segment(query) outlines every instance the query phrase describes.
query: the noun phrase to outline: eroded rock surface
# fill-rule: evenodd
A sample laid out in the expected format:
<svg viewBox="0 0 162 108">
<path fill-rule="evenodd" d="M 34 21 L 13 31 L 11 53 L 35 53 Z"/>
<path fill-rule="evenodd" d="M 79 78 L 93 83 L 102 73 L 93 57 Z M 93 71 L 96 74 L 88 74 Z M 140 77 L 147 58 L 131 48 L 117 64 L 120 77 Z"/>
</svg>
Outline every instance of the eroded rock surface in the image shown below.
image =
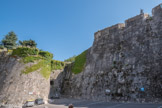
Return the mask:
<svg viewBox="0 0 162 108">
<path fill-rule="evenodd" d="M 22 71 L 23 69 L 24 71 L 25 67 L 33 65 L 35 63 L 31 63 L 25 64 L 21 62 L 21 58 L 16 57 L 12 57 L 6 54 L 4 53 L 6 52 L 1 52 L 0 55 L 0 104 L 12 104 L 14 105 L 19 104 L 23 104 L 28 100 L 34 100 L 38 98 L 43 98 L 47 103 L 50 87 L 50 79 L 47 79 L 43 77 L 42 76 L 39 72 L 39 70 L 28 74 L 23 74 Z"/>
<path fill-rule="evenodd" d="M 62 77 L 61 73 L 62 74 L 64 70 L 54 70 L 51 72 L 50 83 L 50 91 L 49 98 L 53 98 L 56 97 L 56 94 L 60 97 L 61 88 L 62 82 L 61 83 L 62 79 L 61 75 Z"/>
</svg>

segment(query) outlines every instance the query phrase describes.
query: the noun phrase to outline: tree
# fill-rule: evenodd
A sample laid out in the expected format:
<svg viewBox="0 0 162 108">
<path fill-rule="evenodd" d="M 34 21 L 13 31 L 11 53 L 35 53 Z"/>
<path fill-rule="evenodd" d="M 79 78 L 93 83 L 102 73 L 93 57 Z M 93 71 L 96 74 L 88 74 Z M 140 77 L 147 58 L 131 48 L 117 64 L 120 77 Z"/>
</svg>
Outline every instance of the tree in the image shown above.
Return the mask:
<svg viewBox="0 0 162 108">
<path fill-rule="evenodd" d="M 4 49 L 4 47 L 1 41 L 0 42 L 0 49 Z"/>
<path fill-rule="evenodd" d="M 14 49 L 12 48 L 16 47 L 17 43 L 16 45 L 17 38 L 16 34 L 12 31 L 8 33 L 2 41 L 2 44 L 5 48 L 10 49 Z"/>
<path fill-rule="evenodd" d="M 19 41 L 19 44 L 23 46 L 25 46 L 36 47 L 37 45 L 37 43 L 33 40 L 30 39 L 30 40 Z"/>
</svg>

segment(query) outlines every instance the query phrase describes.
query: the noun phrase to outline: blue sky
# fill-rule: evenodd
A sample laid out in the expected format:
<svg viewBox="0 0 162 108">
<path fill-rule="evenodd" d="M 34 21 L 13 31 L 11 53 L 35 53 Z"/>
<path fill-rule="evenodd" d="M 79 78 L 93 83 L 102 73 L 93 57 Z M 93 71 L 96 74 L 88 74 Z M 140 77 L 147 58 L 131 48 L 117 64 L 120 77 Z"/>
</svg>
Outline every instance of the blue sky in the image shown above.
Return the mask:
<svg viewBox="0 0 162 108">
<path fill-rule="evenodd" d="M 162 0 L 0 0 L 0 40 L 10 31 L 14 31 L 17 35 L 20 40 L 26 40 L 31 39 L 35 40 L 38 44 L 38 48 L 48 51 L 54 54 L 54 59 L 59 60 L 63 60 L 68 58 L 74 55 L 77 55 L 92 46 L 94 38 L 94 32 L 95 32 L 109 26 L 113 25 L 117 23 L 123 23 L 127 19 L 134 16 L 139 14 L 140 9 L 144 9 L 144 12 L 151 14 L 151 9 L 162 2 Z"/>
</svg>

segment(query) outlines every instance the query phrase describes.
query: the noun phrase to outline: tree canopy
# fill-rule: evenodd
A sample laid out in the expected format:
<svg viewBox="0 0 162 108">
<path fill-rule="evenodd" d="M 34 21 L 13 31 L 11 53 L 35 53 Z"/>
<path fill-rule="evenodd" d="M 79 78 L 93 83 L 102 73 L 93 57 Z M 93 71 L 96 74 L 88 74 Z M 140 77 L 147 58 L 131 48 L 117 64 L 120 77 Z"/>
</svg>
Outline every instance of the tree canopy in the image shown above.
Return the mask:
<svg viewBox="0 0 162 108">
<path fill-rule="evenodd" d="M 37 45 L 37 43 L 33 40 L 30 39 L 30 40 L 19 41 L 19 43 L 21 46 L 25 46 L 36 47 Z"/>
<path fill-rule="evenodd" d="M 26 40 L 20 41 L 20 39 L 18 44 L 17 41 L 18 39 L 16 34 L 12 31 L 10 32 L 6 35 L 5 36 L 0 42 L 0 49 L 5 49 L 3 48 L 12 49 L 19 47 L 17 46 L 21 45 L 23 47 L 28 47 L 28 46 L 32 48 L 36 48 L 37 44 L 34 40 L 30 39 L 31 40 Z"/>
<path fill-rule="evenodd" d="M 16 42 L 18 39 L 16 34 L 12 31 L 10 32 L 6 35 L 5 34 L 5 38 L 2 40 L 2 44 L 5 48 L 10 49 L 14 49 L 12 48 L 16 47 L 17 43 L 16 45 Z"/>
</svg>

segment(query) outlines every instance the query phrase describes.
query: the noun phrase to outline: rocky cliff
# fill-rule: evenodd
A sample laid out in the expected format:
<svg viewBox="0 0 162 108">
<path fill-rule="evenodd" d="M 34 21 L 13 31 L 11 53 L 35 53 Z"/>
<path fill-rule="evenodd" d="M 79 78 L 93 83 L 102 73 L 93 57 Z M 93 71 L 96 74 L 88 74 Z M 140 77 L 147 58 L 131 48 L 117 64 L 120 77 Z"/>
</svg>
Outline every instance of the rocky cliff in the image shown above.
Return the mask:
<svg viewBox="0 0 162 108">
<path fill-rule="evenodd" d="M 63 70 L 54 70 L 51 72 L 50 83 L 50 89 L 49 98 L 53 98 L 57 96 L 56 95 L 57 93 L 59 97 L 60 96 L 61 84 L 62 84 L 61 80 L 62 82 L 62 77 L 61 76 L 63 75 L 61 75 L 63 72 Z"/>
<path fill-rule="evenodd" d="M 63 95 L 71 96 L 77 98 L 81 98 L 97 100 L 104 100 L 111 101 L 109 100 L 128 101 L 158 101 L 158 99 L 162 99 L 162 37 L 162 4 L 152 9 L 152 16 L 142 13 L 136 16 L 125 21 L 125 24 L 118 24 L 111 27 L 106 28 L 95 33 L 94 37 L 95 37 L 93 45 L 87 52 L 86 62 L 84 70 L 78 74 L 72 74 L 70 67 L 66 67 L 64 72 L 61 73 L 60 76 L 63 80 L 62 87 L 61 85 Z"/>
<path fill-rule="evenodd" d="M 46 78 L 45 78 L 40 74 L 40 70 L 35 71 L 27 74 L 22 73 L 23 70 L 27 67 L 29 67 L 37 63 L 38 62 L 24 64 L 21 60 L 22 58 L 14 56 L 9 56 L 11 55 L 6 54 L 6 52 L 0 52 L 0 104 L 10 104 L 14 105 L 21 104 L 25 103 L 25 101 L 30 100 L 34 100 L 38 98 L 42 98 L 47 102 L 48 97 L 50 88 L 50 80 Z"/>
</svg>

